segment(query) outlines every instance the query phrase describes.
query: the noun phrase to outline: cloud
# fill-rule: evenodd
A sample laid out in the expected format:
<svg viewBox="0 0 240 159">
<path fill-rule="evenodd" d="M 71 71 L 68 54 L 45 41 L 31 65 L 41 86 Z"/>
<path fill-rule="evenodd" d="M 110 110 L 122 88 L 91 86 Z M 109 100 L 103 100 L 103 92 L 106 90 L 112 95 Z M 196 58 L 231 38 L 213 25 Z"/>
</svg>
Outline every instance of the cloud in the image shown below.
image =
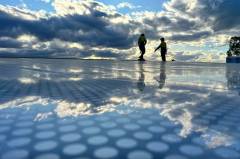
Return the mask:
<svg viewBox="0 0 240 159">
<path fill-rule="evenodd" d="M 136 40 L 140 33 L 145 33 L 148 39 L 149 43 L 148 47 L 150 51 L 160 42 L 156 41 L 162 36 L 166 38 L 171 50 L 172 42 L 180 47 L 183 45 L 194 45 L 206 47 L 211 43 L 212 47 L 226 44 L 228 37 L 238 34 L 240 27 L 240 15 L 237 10 L 240 6 L 240 1 L 232 0 L 194 0 L 190 1 L 184 0 L 170 0 L 165 2 L 162 12 L 152 12 L 148 11 L 136 12 L 132 12 L 125 14 L 119 13 L 116 9 L 123 8 L 133 9 L 141 6 L 135 6 L 131 3 L 123 2 L 116 6 L 107 5 L 97 1 L 89 0 L 55 0 L 51 2 L 55 12 L 48 13 L 44 11 L 32 11 L 25 8 L 12 7 L 0 5 L 0 37 L 1 41 L 0 48 L 11 48 L 11 52 L 17 53 L 22 52 L 26 54 L 35 52 L 42 53 L 43 50 L 53 56 L 67 56 L 92 57 L 96 56 L 100 57 L 119 58 L 124 58 L 128 59 L 137 57 L 139 53 L 136 47 Z M 186 55 L 187 49 L 181 55 L 182 49 L 174 49 L 175 53 L 180 53 L 178 55 L 193 60 L 209 59 L 208 52 L 198 54 Z M 24 40 L 23 36 L 34 37 L 30 40 Z M 214 55 L 209 58 L 217 59 Z M 146 54 L 150 59 L 151 54 Z M 220 51 L 216 49 L 215 53 Z"/>
<path fill-rule="evenodd" d="M 195 0 L 191 1 L 181 0 L 172 0 L 169 2 L 165 3 L 165 7 L 167 13 L 168 12 L 174 13 L 178 17 L 183 16 L 181 17 L 186 17 L 191 20 L 191 19 L 195 21 L 202 30 L 204 27 L 212 29 L 215 32 L 223 31 L 227 29 L 239 29 L 240 25 L 239 22 L 240 18 L 240 14 L 238 10 L 240 6 L 240 1 L 232 0 Z"/>
<path fill-rule="evenodd" d="M 143 6 L 137 5 L 138 6 L 131 4 L 133 3 L 126 2 L 122 2 L 118 4 L 117 7 L 119 9 L 126 8 L 131 9 L 135 9 L 140 8 Z"/>
<path fill-rule="evenodd" d="M 118 14 L 110 15 L 104 12 L 97 10 L 93 10 L 94 6 L 101 5 L 96 3 L 92 3 L 89 7 L 89 13 L 85 14 L 70 14 L 62 16 L 52 16 L 48 18 L 32 20 L 27 19 L 13 15 L 8 14 L 4 11 L 0 11 L 0 20 L 1 24 L 0 29 L 0 35 L 3 36 L 14 38 L 24 34 L 28 34 L 36 36 L 40 41 L 50 41 L 55 39 L 59 39 L 65 41 L 74 42 L 78 42 L 89 47 L 109 47 L 121 49 L 128 48 L 132 45 L 134 39 L 132 35 L 130 35 L 130 30 L 129 26 L 125 27 L 124 24 L 113 24 L 109 21 L 113 18 L 119 16 Z"/>
<path fill-rule="evenodd" d="M 10 38 L 0 38 L 0 48 L 21 48 L 22 47 L 22 43 L 17 40 Z"/>
<path fill-rule="evenodd" d="M 172 40 L 177 41 L 192 41 L 198 39 L 204 38 L 209 36 L 210 34 L 211 36 L 211 32 L 205 31 L 201 31 L 203 32 L 198 32 L 190 34 L 176 34 L 171 37 Z"/>
</svg>

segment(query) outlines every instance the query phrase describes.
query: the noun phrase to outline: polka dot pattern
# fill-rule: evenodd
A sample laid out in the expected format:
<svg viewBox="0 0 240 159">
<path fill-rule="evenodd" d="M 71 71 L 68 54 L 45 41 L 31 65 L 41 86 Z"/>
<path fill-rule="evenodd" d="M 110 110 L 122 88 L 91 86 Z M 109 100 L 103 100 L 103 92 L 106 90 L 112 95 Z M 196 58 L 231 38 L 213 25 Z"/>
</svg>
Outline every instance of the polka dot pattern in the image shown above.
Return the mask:
<svg viewBox="0 0 240 159">
<path fill-rule="evenodd" d="M 57 143 L 54 141 L 49 141 L 51 140 L 47 141 L 42 141 L 36 144 L 34 147 L 36 151 L 49 151 L 57 147 Z"/>
<path fill-rule="evenodd" d="M 137 141 L 130 138 L 122 138 L 124 139 L 119 139 L 116 143 L 116 145 L 120 148 L 133 148 L 137 146 Z"/>
<path fill-rule="evenodd" d="M 87 150 L 86 146 L 81 144 L 70 144 L 72 145 L 68 145 L 64 147 L 63 152 L 64 154 L 69 155 L 79 155 L 83 153 Z"/>
<path fill-rule="evenodd" d="M 103 145 L 107 143 L 108 142 L 108 138 L 104 136 L 96 136 L 92 137 L 88 139 L 88 143 L 91 145 Z"/>
<path fill-rule="evenodd" d="M 191 156 L 199 156 L 203 154 L 203 151 L 200 147 L 192 145 L 183 145 L 180 147 L 180 151 L 184 154 Z"/>
<path fill-rule="evenodd" d="M 167 144 L 160 142 L 151 142 L 147 144 L 147 149 L 154 152 L 165 152 L 169 150 L 169 146 Z"/>
<path fill-rule="evenodd" d="M 100 158 L 106 159 L 107 158 L 113 158 L 117 156 L 118 154 L 118 150 L 114 148 L 108 147 L 102 147 L 104 148 L 100 148 L 95 151 L 94 154 L 95 157 Z"/>
<path fill-rule="evenodd" d="M 139 69 L 137 63 L 137 74 L 134 73 L 135 65 L 130 65 L 131 75 L 127 71 L 123 73 L 116 73 L 115 80 L 109 79 L 111 71 L 105 72 L 105 66 L 98 70 L 100 66 L 88 65 L 81 67 L 84 61 L 71 61 L 82 69 L 88 67 L 92 74 L 70 72 L 67 65 L 63 62 L 54 68 L 54 73 L 48 70 L 47 76 L 43 71 L 31 70 L 33 65 L 26 66 L 29 61 L 25 60 L 18 69 L 26 68 L 20 73 L 26 77 L 34 75 L 36 71 L 39 75 L 35 77 L 37 83 L 31 84 L 22 84 L 17 80 L 3 80 L 0 84 L 0 159 L 60 159 L 64 158 L 77 159 L 158 159 L 159 155 L 163 159 L 240 159 L 240 127 L 238 123 L 240 119 L 240 107 L 238 107 L 239 99 L 233 91 L 227 89 L 226 83 L 231 84 L 224 80 L 225 76 L 225 67 L 221 66 L 218 75 L 223 77 L 218 79 L 219 88 L 214 90 L 215 85 L 211 83 L 215 78 L 208 78 L 211 71 L 207 72 L 198 71 L 194 73 L 194 79 L 204 73 L 204 82 L 199 79 L 190 81 L 192 66 L 187 69 L 189 79 L 187 85 L 184 84 L 184 71 L 179 71 L 180 67 L 173 71 L 167 71 L 168 81 L 162 89 L 155 87 L 156 81 L 147 81 L 156 79 L 149 74 L 158 75 L 160 68 L 148 62 L 145 72 L 145 88 L 142 92 L 138 91 L 137 84 Z M 51 63 L 37 59 L 35 65 L 42 65 L 51 70 Z M 80 81 L 69 80 L 68 76 L 74 76 L 79 76 Z M 117 66 L 114 62 L 107 66 L 108 70 Z M 182 72 L 177 78 L 171 75 L 175 72 Z M 0 60 L 0 67 L 5 62 Z M 118 67 L 126 67 L 121 63 Z M 182 84 L 176 86 L 175 81 Z M 124 71 L 119 68 L 114 71 Z M 198 87 L 192 87 L 197 82 Z M 170 63 L 167 67 L 172 67 Z M 1 67 L 0 71 L 5 70 Z"/>
<path fill-rule="evenodd" d="M 146 151 L 136 150 L 134 151 L 129 153 L 128 158 L 129 159 L 153 159 L 153 157 L 151 153 L 150 153 Z"/>
</svg>

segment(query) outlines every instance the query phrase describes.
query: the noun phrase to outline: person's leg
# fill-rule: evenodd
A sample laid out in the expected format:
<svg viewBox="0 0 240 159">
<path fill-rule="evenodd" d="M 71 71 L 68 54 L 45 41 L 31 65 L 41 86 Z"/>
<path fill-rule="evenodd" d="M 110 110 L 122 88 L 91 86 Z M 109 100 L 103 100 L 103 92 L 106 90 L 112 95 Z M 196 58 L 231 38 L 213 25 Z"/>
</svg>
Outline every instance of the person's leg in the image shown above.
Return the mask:
<svg viewBox="0 0 240 159">
<path fill-rule="evenodd" d="M 164 61 L 166 61 L 166 57 L 165 53 L 161 53 L 162 61 L 166 62 Z"/>
<path fill-rule="evenodd" d="M 139 46 L 140 54 L 139 59 L 143 58 L 142 57 L 142 50 L 141 46 Z"/>
<path fill-rule="evenodd" d="M 166 55 L 164 54 L 163 59 L 164 63 L 166 60 Z"/>
<path fill-rule="evenodd" d="M 142 45 L 138 48 L 140 48 L 141 54 L 139 58 L 141 60 L 143 60 L 143 57 L 145 53 L 145 47 L 146 46 Z"/>
<path fill-rule="evenodd" d="M 145 46 L 143 46 L 142 49 L 142 58 L 144 61 L 144 57 L 143 57 L 145 53 Z"/>
</svg>

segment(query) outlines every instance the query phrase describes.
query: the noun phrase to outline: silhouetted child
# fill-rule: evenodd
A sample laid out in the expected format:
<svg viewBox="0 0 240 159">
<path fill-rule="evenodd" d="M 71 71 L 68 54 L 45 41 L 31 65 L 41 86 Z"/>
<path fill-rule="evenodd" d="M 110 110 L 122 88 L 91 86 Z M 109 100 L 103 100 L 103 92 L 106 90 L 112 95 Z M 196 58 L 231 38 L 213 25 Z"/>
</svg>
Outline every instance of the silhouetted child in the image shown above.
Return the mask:
<svg viewBox="0 0 240 159">
<path fill-rule="evenodd" d="M 166 61 L 167 47 L 167 45 L 164 38 L 159 39 L 161 40 L 161 44 L 155 49 L 155 52 L 159 49 L 161 48 L 161 53 L 162 61 Z"/>
<path fill-rule="evenodd" d="M 143 57 L 145 53 L 145 46 L 147 42 L 147 41 L 144 34 L 141 34 L 138 40 L 138 45 L 141 52 L 141 55 L 139 56 L 139 60 L 144 61 L 144 58 Z"/>
</svg>

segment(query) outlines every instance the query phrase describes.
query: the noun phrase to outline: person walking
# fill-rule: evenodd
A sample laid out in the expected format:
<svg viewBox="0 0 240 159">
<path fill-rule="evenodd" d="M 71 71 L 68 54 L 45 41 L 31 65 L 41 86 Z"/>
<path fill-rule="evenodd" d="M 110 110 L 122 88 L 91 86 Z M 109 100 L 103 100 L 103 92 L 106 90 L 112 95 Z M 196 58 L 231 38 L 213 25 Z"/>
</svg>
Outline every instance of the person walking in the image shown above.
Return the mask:
<svg viewBox="0 0 240 159">
<path fill-rule="evenodd" d="M 155 52 L 159 49 L 161 48 L 161 53 L 162 61 L 164 61 L 165 63 L 166 59 L 167 49 L 167 45 L 164 38 L 159 39 L 161 40 L 161 42 L 159 46 L 155 49 Z"/>
<path fill-rule="evenodd" d="M 144 34 L 141 34 L 138 40 L 138 44 L 141 54 L 142 55 L 140 55 L 138 60 L 143 61 L 145 61 L 144 57 L 143 57 L 145 53 L 146 49 L 145 48 L 145 44 L 146 46 L 147 42 L 146 38 Z"/>
</svg>

